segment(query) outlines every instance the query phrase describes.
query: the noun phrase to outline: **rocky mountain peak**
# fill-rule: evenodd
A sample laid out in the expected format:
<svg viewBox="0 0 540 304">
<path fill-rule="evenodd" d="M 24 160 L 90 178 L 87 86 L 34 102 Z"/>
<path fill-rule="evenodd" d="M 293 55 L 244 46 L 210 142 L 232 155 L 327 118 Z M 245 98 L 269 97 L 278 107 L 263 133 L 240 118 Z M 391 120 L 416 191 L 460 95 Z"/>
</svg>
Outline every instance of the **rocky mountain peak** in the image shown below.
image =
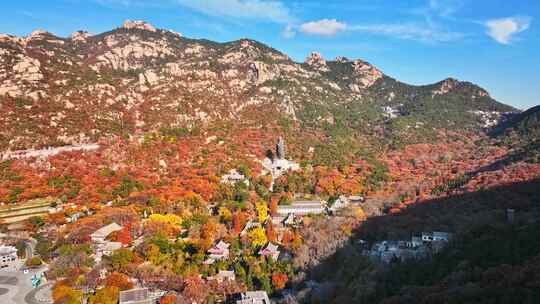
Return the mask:
<svg viewBox="0 0 540 304">
<path fill-rule="evenodd" d="M 460 81 L 454 78 L 448 78 L 439 83 L 438 89 L 437 87 L 433 92 L 434 95 L 441 95 L 446 94 L 451 91 L 455 88 L 460 84 Z"/>
<path fill-rule="evenodd" d="M 71 39 L 75 41 L 84 41 L 91 36 L 87 31 L 80 30 L 75 32 L 70 35 Z"/>
<path fill-rule="evenodd" d="M 25 39 L 18 37 L 6 34 L 0 34 L 0 42 L 20 42 Z M 0 53 L 1 55 L 1 51 Z"/>
<path fill-rule="evenodd" d="M 326 71 L 328 71 L 327 64 L 326 60 L 323 58 L 319 52 L 311 52 L 311 53 L 305 60 L 305 64 L 317 70 Z"/>
<path fill-rule="evenodd" d="M 358 83 L 361 87 L 366 88 L 371 87 L 375 82 L 383 77 L 383 73 L 378 69 L 372 65 L 364 61 L 357 59 L 352 64 L 353 69 L 355 74 L 358 78 Z"/>
<path fill-rule="evenodd" d="M 335 60 L 336 62 L 341 63 L 345 63 L 350 61 L 347 57 L 341 56 L 337 56 Z"/>
<path fill-rule="evenodd" d="M 36 29 L 38 30 L 34 30 L 27 38 L 28 39 L 38 39 L 42 38 L 47 35 L 50 35 L 50 33 L 42 29 Z"/>
<path fill-rule="evenodd" d="M 127 21 L 124 21 L 122 28 L 129 29 L 136 29 L 145 30 L 153 32 L 156 32 L 157 30 L 155 27 L 148 23 L 144 21 L 136 20 L 138 21 L 125 20 Z"/>
</svg>

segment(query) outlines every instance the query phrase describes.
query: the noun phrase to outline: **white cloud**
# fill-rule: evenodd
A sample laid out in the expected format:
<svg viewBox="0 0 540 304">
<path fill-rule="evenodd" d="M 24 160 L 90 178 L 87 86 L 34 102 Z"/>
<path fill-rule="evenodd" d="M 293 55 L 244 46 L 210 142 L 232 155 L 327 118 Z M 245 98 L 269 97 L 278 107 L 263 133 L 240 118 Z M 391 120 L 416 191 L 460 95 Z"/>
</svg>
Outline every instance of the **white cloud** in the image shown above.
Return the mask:
<svg viewBox="0 0 540 304">
<path fill-rule="evenodd" d="M 340 32 L 348 31 L 351 32 L 361 32 L 375 35 L 379 35 L 402 39 L 426 42 L 446 42 L 460 39 L 464 37 L 464 34 L 441 29 L 434 24 L 424 23 L 419 24 L 415 23 L 397 24 L 363 24 L 349 25 L 343 22 L 340 22 L 335 19 L 321 19 L 323 20 L 308 22 L 299 26 L 299 31 L 306 34 L 325 36 L 333 36 Z"/>
<path fill-rule="evenodd" d="M 281 1 L 267 0 L 176 0 L 176 3 L 208 15 L 214 16 L 238 18 L 258 20 L 269 21 L 277 23 L 290 23 L 294 20 L 288 8 Z"/>
<path fill-rule="evenodd" d="M 396 38 L 408 40 L 412 40 L 426 42 L 446 42 L 456 40 L 461 38 L 464 36 L 462 33 L 440 30 L 430 26 L 415 24 L 373 24 L 371 25 L 357 25 L 349 27 L 350 30 L 393 37 Z"/>
<path fill-rule="evenodd" d="M 314 35 L 329 36 L 333 36 L 339 32 L 347 30 L 347 24 L 340 22 L 335 19 L 321 19 L 323 20 L 308 22 L 300 25 L 300 31 L 304 33 Z"/>
<path fill-rule="evenodd" d="M 515 35 L 528 29 L 533 18 L 527 17 L 506 17 L 508 18 L 495 19 L 487 21 L 484 25 L 487 27 L 487 34 L 496 41 L 502 44 L 511 44 L 512 39 Z"/>
<path fill-rule="evenodd" d="M 292 25 L 287 25 L 285 29 L 283 30 L 281 34 L 283 38 L 287 39 L 291 39 L 295 37 L 296 36 L 296 32 L 293 27 Z"/>
<path fill-rule="evenodd" d="M 429 14 L 434 14 L 440 17 L 444 18 L 449 17 L 455 13 L 464 6 L 463 0 L 430 0 L 427 9 Z"/>
</svg>

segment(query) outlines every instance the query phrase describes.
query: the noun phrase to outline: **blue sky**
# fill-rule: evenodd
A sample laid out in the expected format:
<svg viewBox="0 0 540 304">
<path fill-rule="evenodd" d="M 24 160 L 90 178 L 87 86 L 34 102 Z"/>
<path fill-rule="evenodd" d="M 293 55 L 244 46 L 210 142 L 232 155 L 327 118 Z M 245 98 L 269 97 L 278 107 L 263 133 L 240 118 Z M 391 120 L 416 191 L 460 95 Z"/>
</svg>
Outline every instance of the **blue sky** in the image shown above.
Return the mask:
<svg viewBox="0 0 540 304">
<path fill-rule="evenodd" d="M 540 104 L 540 0 L 413 0 L 409 1 L 387 0 L 292 0 L 85 0 L 62 0 L 28 1 L 3 1 L 0 5 L 0 32 L 23 36 L 40 27 L 63 37 L 81 28 L 95 34 L 119 26 L 125 19 L 146 20 L 159 28 L 172 29 L 188 37 L 227 41 L 243 38 L 252 38 L 270 45 L 302 62 L 310 51 L 318 51 L 326 58 L 333 58 L 339 55 L 369 61 L 387 74 L 407 83 L 420 84 L 432 83 L 450 77 L 471 81 L 487 89 L 496 99 L 523 109 Z"/>
</svg>

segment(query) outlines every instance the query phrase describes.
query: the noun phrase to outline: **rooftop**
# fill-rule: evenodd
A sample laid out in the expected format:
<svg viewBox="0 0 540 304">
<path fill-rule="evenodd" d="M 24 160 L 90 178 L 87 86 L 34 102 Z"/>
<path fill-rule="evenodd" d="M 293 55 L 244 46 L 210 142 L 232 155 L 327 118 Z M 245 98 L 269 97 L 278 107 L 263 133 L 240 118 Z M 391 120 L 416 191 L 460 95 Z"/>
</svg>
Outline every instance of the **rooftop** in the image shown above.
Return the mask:
<svg viewBox="0 0 540 304">
<path fill-rule="evenodd" d="M 0 256 L 10 255 L 17 252 L 17 249 L 13 246 L 0 245 Z"/>
<path fill-rule="evenodd" d="M 123 229 L 123 227 L 118 224 L 113 222 L 114 223 L 112 223 L 101 228 L 97 230 L 93 233 L 91 235 L 92 238 L 104 238 L 106 237 L 113 232 Z"/>
<path fill-rule="evenodd" d="M 120 291 L 119 297 L 120 303 L 135 303 L 138 301 L 143 301 L 148 299 L 149 297 L 149 292 L 147 288 L 141 288 L 139 289 L 133 289 L 124 291 Z"/>
</svg>

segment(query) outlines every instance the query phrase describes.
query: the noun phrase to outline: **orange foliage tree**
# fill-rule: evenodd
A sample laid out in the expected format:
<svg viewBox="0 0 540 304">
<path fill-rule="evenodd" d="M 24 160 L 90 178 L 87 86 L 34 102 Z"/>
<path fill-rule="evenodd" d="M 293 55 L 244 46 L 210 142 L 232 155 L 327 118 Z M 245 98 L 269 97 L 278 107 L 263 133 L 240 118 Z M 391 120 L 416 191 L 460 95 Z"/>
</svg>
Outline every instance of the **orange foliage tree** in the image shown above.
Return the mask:
<svg viewBox="0 0 540 304">
<path fill-rule="evenodd" d="M 272 280 L 272 284 L 276 290 L 279 290 L 285 288 L 285 286 L 288 281 L 288 276 L 285 274 L 273 274 L 271 278 Z"/>
<path fill-rule="evenodd" d="M 113 286 L 118 288 L 121 290 L 128 290 L 133 288 L 133 283 L 129 281 L 129 277 L 123 274 L 116 272 L 112 272 L 106 279 L 106 286 L 109 287 Z"/>
</svg>

